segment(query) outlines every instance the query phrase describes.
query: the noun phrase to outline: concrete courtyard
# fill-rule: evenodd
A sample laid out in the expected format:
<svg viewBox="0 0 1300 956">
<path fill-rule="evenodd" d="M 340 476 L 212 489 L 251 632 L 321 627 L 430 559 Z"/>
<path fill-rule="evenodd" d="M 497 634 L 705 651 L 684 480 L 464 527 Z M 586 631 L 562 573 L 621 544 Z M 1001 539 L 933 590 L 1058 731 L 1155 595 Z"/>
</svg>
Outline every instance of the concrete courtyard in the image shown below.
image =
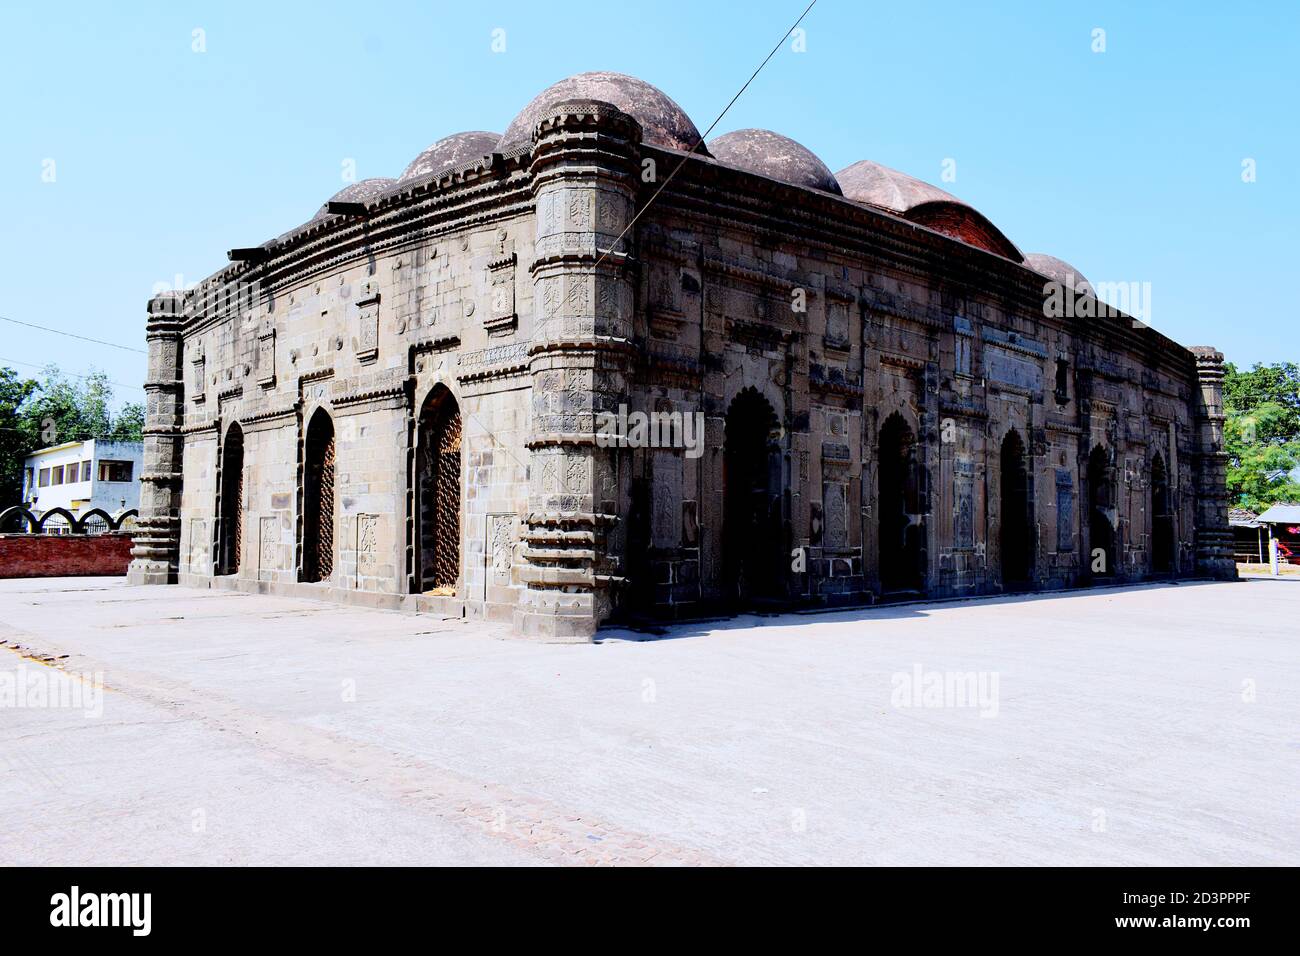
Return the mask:
<svg viewBox="0 0 1300 956">
<path fill-rule="evenodd" d="M 610 630 L 592 647 L 523 642 L 491 627 L 318 602 L 176 587 L 131 588 L 118 578 L 0 580 L 0 676 L 8 674 L 9 695 L 0 709 L 0 864 L 1008 864 L 1235 865 L 1300 863 L 1300 581 L 1157 586 L 682 625 L 655 636 Z M 82 691 L 79 706 L 49 706 L 72 683 Z M 96 674 L 105 687 L 93 709 Z"/>
</svg>

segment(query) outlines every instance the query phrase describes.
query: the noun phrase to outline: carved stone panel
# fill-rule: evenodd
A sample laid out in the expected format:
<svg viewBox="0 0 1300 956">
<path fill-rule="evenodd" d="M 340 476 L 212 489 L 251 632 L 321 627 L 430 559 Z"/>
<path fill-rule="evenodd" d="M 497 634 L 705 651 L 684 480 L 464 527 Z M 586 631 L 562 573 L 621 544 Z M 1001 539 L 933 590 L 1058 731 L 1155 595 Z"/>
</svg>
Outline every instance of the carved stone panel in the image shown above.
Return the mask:
<svg viewBox="0 0 1300 956">
<path fill-rule="evenodd" d="M 965 460 L 958 460 L 954 465 L 954 481 L 953 546 L 958 549 L 969 549 L 974 547 L 974 467 L 972 462 Z"/>
<path fill-rule="evenodd" d="M 1074 550 L 1073 529 L 1074 496 L 1073 477 L 1069 469 L 1057 469 L 1056 474 L 1057 552 L 1068 552 Z"/>
<path fill-rule="evenodd" d="M 824 547 L 837 549 L 845 547 L 847 539 L 847 487 L 844 483 L 834 482 L 823 485 L 823 527 L 822 538 Z"/>
<path fill-rule="evenodd" d="M 488 263 L 491 303 L 484 317 L 484 326 L 490 335 L 504 335 L 514 330 L 517 325 L 515 294 L 516 255 L 512 252 Z"/>
<path fill-rule="evenodd" d="M 378 562 L 378 534 L 379 516 L 372 514 L 358 514 L 356 522 L 356 555 L 358 576 L 372 576 L 376 573 Z"/>
<path fill-rule="evenodd" d="M 279 551 L 279 528 L 280 520 L 278 516 L 259 518 L 259 571 L 271 571 L 280 569 Z"/>
<path fill-rule="evenodd" d="M 379 332 L 379 305 L 380 297 L 376 282 L 368 281 L 362 284 L 357 301 L 358 310 L 357 359 L 362 362 L 372 362 L 378 358 Z"/>
<path fill-rule="evenodd" d="M 505 586 L 510 584 L 514 542 L 513 533 L 517 518 L 516 514 L 505 513 L 489 515 L 489 558 L 492 584 Z"/>
<path fill-rule="evenodd" d="M 273 387 L 275 383 L 275 344 L 276 332 L 274 326 L 267 323 L 258 337 L 257 381 L 262 387 L 267 388 Z"/>
</svg>

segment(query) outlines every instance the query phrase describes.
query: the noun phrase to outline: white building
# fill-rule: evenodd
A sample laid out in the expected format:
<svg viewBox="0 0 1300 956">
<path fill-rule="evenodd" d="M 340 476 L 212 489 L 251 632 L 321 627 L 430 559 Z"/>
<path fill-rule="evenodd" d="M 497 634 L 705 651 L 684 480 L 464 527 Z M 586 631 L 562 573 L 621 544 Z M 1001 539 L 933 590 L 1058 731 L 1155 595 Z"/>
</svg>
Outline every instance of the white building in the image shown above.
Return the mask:
<svg viewBox="0 0 1300 956">
<path fill-rule="evenodd" d="M 35 451 L 25 459 L 23 478 L 23 504 L 38 516 L 56 507 L 64 508 L 79 518 L 96 507 L 113 516 L 124 509 L 138 509 L 140 494 L 140 477 L 143 461 L 143 444 L 139 442 L 90 440 L 64 443 Z"/>
</svg>

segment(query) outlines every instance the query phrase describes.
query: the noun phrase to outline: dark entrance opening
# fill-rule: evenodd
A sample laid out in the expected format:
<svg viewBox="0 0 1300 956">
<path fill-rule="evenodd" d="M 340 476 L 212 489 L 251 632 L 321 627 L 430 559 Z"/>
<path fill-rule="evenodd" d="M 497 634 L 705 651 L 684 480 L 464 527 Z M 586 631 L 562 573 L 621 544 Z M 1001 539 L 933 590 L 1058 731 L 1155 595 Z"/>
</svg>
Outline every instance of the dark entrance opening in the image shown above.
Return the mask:
<svg viewBox="0 0 1300 956">
<path fill-rule="evenodd" d="M 1089 457 L 1087 470 L 1089 503 L 1089 546 L 1091 550 L 1086 563 L 1094 577 L 1110 577 L 1116 573 L 1115 531 L 1112 516 L 1114 512 L 1114 497 L 1112 472 L 1105 449 L 1099 445 L 1094 448 Z"/>
<path fill-rule="evenodd" d="M 896 412 L 887 419 L 880 433 L 877 458 L 878 467 L 879 573 L 883 593 L 919 592 L 923 589 L 926 552 L 923 493 L 914 432 Z"/>
<path fill-rule="evenodd" d="M 1162 456 L 1156 454 L 1152 463 L 1151 486 L 1152 536 L 1152 570 L 1159 573 L 1167 573 L 1175 570 L 1175 535 L 1172 497 L 1166 468 Z"/>
<path fill-rule="evenodd" d="M 1034 550 L 1034 542 L 1026 446 L 1018 432 L 1013 428 L 1002 442 L 1000 475 L 1001 493 L 1000 546 L 1003 588 L 1023 588 L 1031 584 Z"/>
<path fill-rule="evenodd" d="M 415 592 L 454 594 L 460 578 L 461 498 L 461 446 L 462 424 L 457 402 L 449 390 L 441 384 L 434 389 L 424 403 L 419 418 L 416 448 L 416 471 L 417 557 L 413 583 Z"/>
<path fill-rule="evenodd" d="M 331 419 L 323 409 L 318 409 L 310 421 L 305 440 L 303 480 L 303 542 L 301 579 L 306 582 L 318 582 L 327 580 L 333 572 L 335 511 L 335 434 Z"/>
<path fill-rule="evenodd" d="M 726 601 L 743 603 L 787 598 L 782 569 L 784 549 L 782 517 L 782 458 L 777 435 L 780 424 L 770 404 L 751 387 L 741 392 L 731 404 L 726 417 L 723 471 L 724 507 L 723 536 L 723 588 Z"/>
<path fill-rule="evenodd" d="M 241 427 L 235 422 L 227 432 L 221 458 L 221 470 L 217 574 L 236 574 L 240 567 L 242 537 L 244 441 Z"/>
</svg>

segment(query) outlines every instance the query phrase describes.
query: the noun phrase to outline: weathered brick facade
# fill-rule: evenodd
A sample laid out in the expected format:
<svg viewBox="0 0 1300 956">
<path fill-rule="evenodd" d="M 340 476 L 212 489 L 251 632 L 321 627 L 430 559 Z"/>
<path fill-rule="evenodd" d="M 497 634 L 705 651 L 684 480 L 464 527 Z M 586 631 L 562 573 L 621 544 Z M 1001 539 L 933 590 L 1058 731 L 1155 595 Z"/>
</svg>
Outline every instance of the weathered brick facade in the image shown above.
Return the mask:
<svg viewBox="0 0 1300 956">
<path fill-rule="evenodd" d="M 99 534 L 0 534 L 0 578 L 96 576 L 119 576 L 126 573 L 132 554 L 132 536 L 122 532 Z"/>
<path fill-rule="evenodd" d="M 356 184 L 306 226 L 250 251 L 193 290 L 156 297 L 149 305 L 150 394 L 141 524 L 131 579 L 286 590 L 512 622 L 522 634 L 583 640 L 615 613 L 682 614 L 758 601 L 852 602 L 887 594 L 968 595 L 1191 574 L 1233 575 L 1223 486 L 1221 356 L 1209 349 L 1190 351 L 1125 317 L 1058 318 L 1045 314 L 1046 277 L 981 215 L 925 184 L 898 209 L 845 187 L 797 144 L 769 163 L 782 137 L 722 144 L 717 159 L 681 150 L 695 129 L 666 97 L 639 82 L 606 74 L 566 81 L 534 100 L 488 156 L 437 169 L 438 143 L 397 183 Z M 602 414 L 620 410 L 704 415 L 702 455 L 680 448 L 608 447 L 596 438 Z M 329 541 L 329 575 L 313 583 L 321 540 Z M 429 569 L 438 559 L 456 568 L 448 584 Z M 308 440 L 311 427 L 331 436 L 329 447 Z"/>
</svg>

